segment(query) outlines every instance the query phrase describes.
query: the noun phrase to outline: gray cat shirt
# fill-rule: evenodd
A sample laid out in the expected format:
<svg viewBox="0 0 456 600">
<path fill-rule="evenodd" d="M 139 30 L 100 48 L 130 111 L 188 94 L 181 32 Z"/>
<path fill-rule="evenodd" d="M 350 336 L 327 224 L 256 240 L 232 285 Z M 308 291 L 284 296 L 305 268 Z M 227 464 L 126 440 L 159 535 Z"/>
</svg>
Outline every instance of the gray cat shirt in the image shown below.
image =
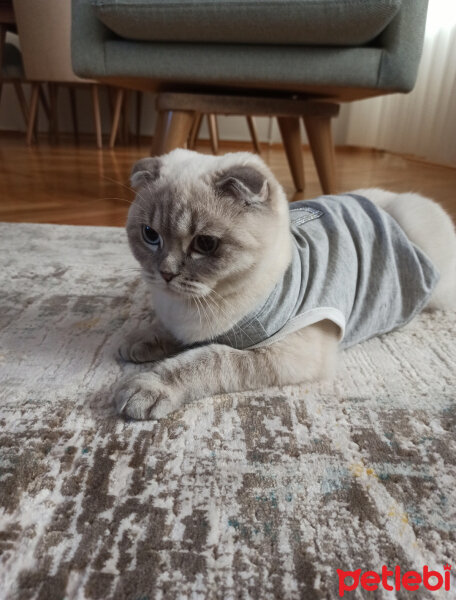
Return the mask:
<svg viewBox="0 0 456 600">
<path fill-rule="evenodd" d="M 215 341 L 240 349 L 265 346 L 283 338 L 293 332 L 327 318 L 339 326 L 341 347 L 345 348 L 408 323 L 427 303 L 439 277 L 438 272 L 425 254 L 410 241 L 399 225 L 391 216 L 364 197 L 353 194 L 336 196 L 324 196 L 311 201 L 296 202 L 290 205 L 291 230 L 293 237 L 292 260 L 282 279 L 263 303 Z"/>
</svg>

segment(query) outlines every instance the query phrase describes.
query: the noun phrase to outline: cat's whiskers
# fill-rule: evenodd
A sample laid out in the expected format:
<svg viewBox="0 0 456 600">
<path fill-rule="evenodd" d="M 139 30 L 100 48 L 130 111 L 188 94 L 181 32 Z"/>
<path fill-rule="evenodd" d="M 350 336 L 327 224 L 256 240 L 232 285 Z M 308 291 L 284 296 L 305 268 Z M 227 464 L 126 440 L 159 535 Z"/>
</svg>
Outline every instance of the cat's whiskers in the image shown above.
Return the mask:
<svg viewBox="0 0 456 600">
<path fill-rule="evenodd" d="M 232 318 L 217 302 L 214 298 L 209 295 L 205 297 L 207 303 L 212 302 L 219 312 L 226 318 L 227 322 L 227 327 L 233 330 L 234 339 L 235 347 L 238 345 L 237 342 L 236 328 L 240 330 L 243 334 L 249 337 L 248 335 Z"/>
<path fill-rule="evenodd" d="M 197 301 L 197 297 L 189 297 L 188 299 L 190 303 L 193 300 L 195 300 L 195 305 L 198 311 L 199 318 L 200 324 L 200 328 L 202 331 L 202 321 L 200 309 Z"/>
<path fill-rule="evenodd" d="M 235 319 L 232 318 L 229 313 L 228 313 L 218 304 L 214 298 L 209 295 L 209 297 L 211 300 L 218 308 L 230 321 L 229 326 L 233 328 L 233 332 L 235 336 L 235 343 L 237 346 L 236 333 L 236 328 L 244 335 L 254 344 L 255 343 L 246 331 L 240 326 L 238 324 Z M 225 302 L 225 304 L 230 304 L 229 302 L 214 290 L 211 290 L 211 294 L 217 295 L 221 300 Z"/>
<path fill-rule="evenodd" d="M 236 326 L 239 330 L 240 329 L 230 315 L 219 305 L 215 299 L 209 295 L 207 299 L 208 302 L 212 302 L 227 320 L 227 325 L 232 332 L 234 336 L 234 345 L 236 348 L 237 344 Z"/>
<path fill-rule="evenodd" d="M 113 179 L 103 174 L 102 178 L 106 180 L 121 186 L 137 195 L 144 201 L 146 201 L 146 199 L 142 196 L 138 190 L 136 190 L 130 186 L 129 186 L 122 182 Z"/>
<path fill-rule="evenodd" d="M 209 335 L 208 340 L 211 341 L 214 339 L 213 332 L 213 328 L 211 327 L 211 323 L 207 309 L 206 309 L 201 297 L 197 297 L 197 301 L 199 305 L 201 308 L 203 316 L 205 320 L 205 323 L 209 330 Z"/>
<path fill-rule="evenodd" d="M 117 197 L 104 197 L 100 199 L 103 200 L 119 200 L 127 203 L 131 205 L 135 202 L 133 201 L 131 201 L 125 198 Z"/>
<path fill-rule="evenodd" d="M 214 340 L 215 340 L 217 336 L 213 322 L 208 313 L 206 309 L 207 321 L 207 323 L 209 327 L 212 332 L 212 334 L 209 339 L 213 341 Z M 208 301 L 207 297 L 203 296 L 198 297 L 202 303 L 206 306 L 206 308 L 210 310 L 212 315 L 215 320 L 217 318 L 216 317 Z"/>
<path fill-rule="evenodd" d="M 206 310 L 201 300 L 201 297 L 195 296 L 191 297 L 189 297 L 193 300 L 194 300 L 199 312 L 199 309 L 201 309 L 201 313 L 203 317 L 206 324 L 210 327 L 210 321 Z M 201 325 L 200 326 L 202 332 L 203 330 L 203 324 L 201 318 L 200 321 Z M 213 339 L 213 335 L 209 335 L 209 340 Z"/>
<path fill-rule="evenodd" d="M 137 190 L 119 181 L 113 179 L 105 175 L 104 174 L 103 178 L 116 184 L 119 185 L 132 192 L 136 195 L 140 197 L 142 201 L 147 203 L 146 198 Z M 146 223 L 150 217 L 149 216 L 143 206 L 137 206 L 137 208 L 140 212 L 141 216 L 144 217 Z M 104 198 L 107 199 L 122 200 L 126 202 L 131 205 L 135 202 L 124 198 Z"/>
<path fill-rule="evenodd" d="M 188 279 L 184 277 L 182 280 L 176 281 L 174 280 L 170 282 L 169 287 L 185 295 L 189 294 L 189 295 L 202 297 L 202 296 L 206 295 L 208 290 L 210 290 L 207 285 L 203 284 L 200 282 Z"/>
<path fill-rule="evenodd" d="M 252 316 L 252 320 L 255 320 L 262 329 L 264 334 L 268 337 L 268 334 L 261 322 L 256 316 Z M 213 293 L 219 297 L 225 304 L 231 306 L 231 304 L 228 300 L 224 298 L 214 290 L 211 290 L 211 293 Z M 242 332 L 246 335 L 247 335 L 245 331 Z"/>
</svg>

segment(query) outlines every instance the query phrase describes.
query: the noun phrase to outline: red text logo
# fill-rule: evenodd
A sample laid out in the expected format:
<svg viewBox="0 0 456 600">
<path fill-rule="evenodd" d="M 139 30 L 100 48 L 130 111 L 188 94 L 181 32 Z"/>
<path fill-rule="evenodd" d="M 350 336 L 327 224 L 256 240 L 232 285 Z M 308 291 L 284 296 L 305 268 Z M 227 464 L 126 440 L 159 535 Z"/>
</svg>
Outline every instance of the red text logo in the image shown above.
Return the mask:
<svg viewBox="0 0 456 600">
<path fill-rule="evenodd" d="M 428 565 L 424 565 L 422 573 L 415 571 L 410 571 L 402 572 L 400 566 L 396 565 L 393 570 L 389 570 L 387 566 L 383 565 L 380 573 L 373 571 L 368 571 L 362 572 L 361 568 L 354 571 L 345 571 L 337 569 L 339 581 L 339 596 L 343 597 L 345 593 L 357 589 L 359 586 L 366 591 L 374 591 L 381 587 L 386 590 L 394 590 L 398 591 L 402 589 L 409 591 L 413 591 L 417 590 L 422 586 L 428 590 L 435 591 L 442 589 L 450 591 L 450 576 L 451 566 L 447 564 L 443 567 L 444 573 L 434 570 L 429 570 Z"/>
</svg>

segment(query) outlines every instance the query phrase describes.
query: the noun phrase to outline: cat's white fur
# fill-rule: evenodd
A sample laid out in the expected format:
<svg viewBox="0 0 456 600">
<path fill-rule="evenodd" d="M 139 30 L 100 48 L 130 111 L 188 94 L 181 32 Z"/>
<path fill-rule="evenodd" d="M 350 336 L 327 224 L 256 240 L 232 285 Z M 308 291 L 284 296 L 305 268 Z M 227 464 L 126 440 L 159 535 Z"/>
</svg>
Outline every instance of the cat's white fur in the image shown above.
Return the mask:
<svg viewBox="0 0 456 600">
<path fill-rule="evenodd" d="M 269 243 L 265 245 L 261 239 L 256 242 L 262 252 L 255 256 L 255 268 L 248 262 L 238 262 L 238 269 L 249 269 L 248 285 L 240 286 L 236 279 L 231 286 L 224 283 L 217 291 L 217 296 L 207 309 L 214 319 L 201 319 L 199 314 L 202 309 L 198 305 L 189 303 L 187 298 L 169 294 L 167 287 L 151 286 L 154 309 L 161 323 L 165 323 L 170 333 L 185 346 L 197 342 L 215 337 L 228 329 L 257 306 L 261 298 L 267 297 L 272 290 L 291 260 L 291 240 L 288 227 L 289 221 L 288 201 L 282 188 L 263 161 L 256 155 L 249 153 L 229 153 L 220 157 L 200 154 L 188 150 L 177 149 L 166 156 L 160 171 L 162 178 L 172 180 L 176 188 L 186 188 L 189 180 L 211 181 L 215 164 L 218 172 L 226 172 L 235 166 L 252 166 L 268 179 L 269 191 L 274 200 L 275 218 L 268 237 Z M 245 235 L 250 235 L 254 246 L 257 227 L 255 222 L 256 214 L 245 214 L 243 223 Z M 137 181 L 133 174 L 132 185 Z"/>
<path fill-rule="evenodd" d="M 206 319 L 201 319 L 201 307 L 174 293 L 149 270 L 148 276 L 153 282 L 152 292 L 158 321 L 154 332 L 137 331 L 121 346 L 120 353 L 124 359 L 140 362 L 156 361 L 150 372 L 124 380 L 116 387 L 115 400 L 118 411 L 135 418 L 161 418 L 191 400 L 223 392 L 240 391 L 271 385 L 285 385 L 333 376 L 337 364 L 338 344 L 338 328 L 332 323 L 325 321 L 306 327 L 267 347 L 249 350 L 239 350 L 218 344 L 211 344 L 185 351 L 170 358 L 163 358 L 179 352 L 181 346 L 213 337 L 226 330 L 266 298 L 289 264 L 291 243 L 288 206 L 283 190 L 266 165 L 257 156 L 247 153 L 237 153 L 219 157 L 206 156 L 187 151 L 175 151 L 164 157 L 160 167 L 162 181 L 172 180 L 177 190 L 183 190 L 179 200 L 185 213 L 185 203 L 193 201 L 184 197 L 189 181 L 197 181 L 203 197 L 206 183 L 209 188 L 215 171 L 227 171 L 240 165 L 252 167 L 261 173 L 267 182 L 274 219 L 263 223 L 262 231 L 258 231 L 255 213 L 246 214 L 242 222 L 246 236 L 251 235 L 249 253 L 239 259 L 239 277 L 216 283 L 217 295 L 221 300 L 206 308 Z M 355 192 L 366 197 L 389 213 L 404 230 L 412 242 L 426 253 L 442 275 L 426 308 L 433 309 L 456 309 L 456 236 L 452 221 L 442 208 L 429 199 L 414 193 L 399 194 L 379 189 L 362 189 Z M 129 227 L 135 232 L 137 215 L 133 206 Z M 140 187 L 142 178 L 134 173 L 131 182 Z M 139 195 L 153 191 L 142 188 Z M 200 292 L 204 296 L 204 281 Z M 242 273 L 245 266 L 248 276 Z"/>
</svg>

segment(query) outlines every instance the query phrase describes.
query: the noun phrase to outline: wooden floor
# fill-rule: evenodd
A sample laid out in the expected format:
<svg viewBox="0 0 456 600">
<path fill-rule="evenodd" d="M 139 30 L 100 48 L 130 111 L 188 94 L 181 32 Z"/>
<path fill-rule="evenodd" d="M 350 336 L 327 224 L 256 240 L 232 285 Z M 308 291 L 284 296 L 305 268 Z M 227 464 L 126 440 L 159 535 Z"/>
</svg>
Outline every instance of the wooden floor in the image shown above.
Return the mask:
<svg viewBox="0 0 456 600">
<path fill-rule="evenodd" d="M 148 155 L 149 145 L 122 147 L 111 150 L 96 150 L 93 140 L 77 147 L 70 141 L 52 147 L 45 139 L 35 147 L 27 148 L 23 137 L 4 136 L 0 137 L 0 221 L 123 226 L 133 194 L 128 187 L 128 178 L 132 164 L 141 157 Z M 432 165 L 379 151 L 348 149 L 337 149 L 336 154 L 339 191 L 376 186 L 398 191 L 416 191 L 436 199 L 456 218 L 456 169 Z M 315 168 L 309 150 L 305 150 L 306 191 L 295 196 L 284 152 L 279 145 L 271 147 L 264 146 L 262 155 L 285 188 L 290 200 L 317 197 L 321 192 Z M 221 144 L 221 152 L 251 149 L 248 144 Z M 209 146 L 203 143 L 196 149 L 202 152 L 210 152 Z"/>
</svg>

